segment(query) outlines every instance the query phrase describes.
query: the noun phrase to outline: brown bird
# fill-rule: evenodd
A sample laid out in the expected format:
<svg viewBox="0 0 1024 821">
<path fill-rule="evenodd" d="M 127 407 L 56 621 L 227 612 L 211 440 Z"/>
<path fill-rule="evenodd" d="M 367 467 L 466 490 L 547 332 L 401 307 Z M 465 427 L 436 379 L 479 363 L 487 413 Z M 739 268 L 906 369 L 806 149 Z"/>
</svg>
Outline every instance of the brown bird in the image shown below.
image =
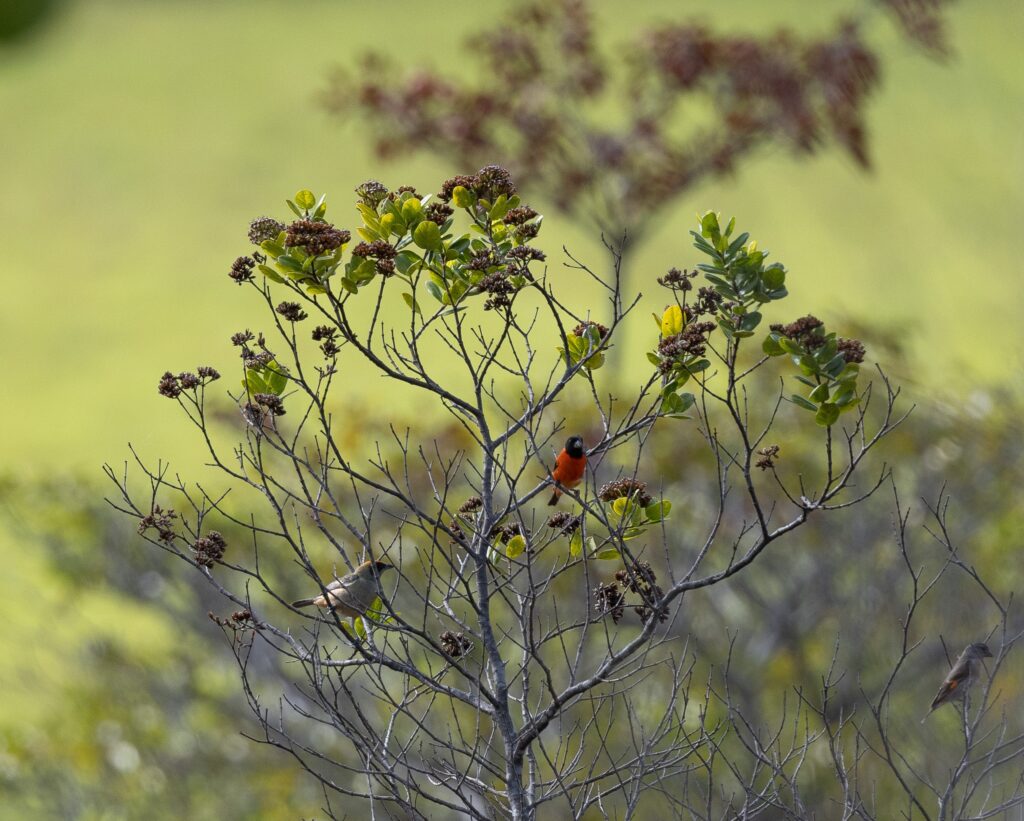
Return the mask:
<svg viewBox="0 0 1024 821">
<path fill-rule="evenodd" d="M 965 699 L 969 687 L 978 679 L 978 666 L 982 659 L 994 656 L 985 643 L 978 642 L 967 646 L 954 663 L 951 670 L 940 687 L 938 692 L 930 706 L 929 714 L 944 703 Z"/>
<path fill-rule="evenodd" d="M 386 570 L 393 569 L 393 565 L 379 561 L 365 561 L 353 572 L 335 580 L 326 585 L 327 596 L 322 594 L 315 597 L 298 600 L 292 603 L 292 607 L 304 607 L 312 605 L 337 611 L 349 618 L 356 618 L 364 615 L 378 597 L 382 596 L 380 575 Z"/>
<path fill-rule="evenodd" d="M 566 488 L 574 488 L 579 485 L 583 478 L 587 461 L 583 440 L 580 436 L 571 436 L 566 442 L 565 446 L 556 458 L 556 463 L 551 475 L 552 480 L 556 483 L 553 494 L 548 503 L 549 507 L 555 505 L 562 494 L 559 486 Z"/>
</svg>

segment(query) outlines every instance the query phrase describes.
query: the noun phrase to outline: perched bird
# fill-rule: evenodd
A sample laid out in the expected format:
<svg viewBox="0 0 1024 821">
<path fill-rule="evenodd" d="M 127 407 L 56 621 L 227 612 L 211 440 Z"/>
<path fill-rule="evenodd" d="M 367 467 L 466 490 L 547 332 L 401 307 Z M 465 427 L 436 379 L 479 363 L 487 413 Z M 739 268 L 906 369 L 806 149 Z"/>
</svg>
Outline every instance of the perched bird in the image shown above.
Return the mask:
<svg viewBox="0 0 1024 821">
<path fill-rule="evenodd" d="M 548 504 L 554 506 L 562 493 L 561 488 L 573 488 L 580 484 L 584 475 L 587 459 L 582 436 L 571 436 L 566 442 L 565 446 L 556 458 L 555 467 L 550 476 L 556 485 Z"/>
<path fill-rule="evenodd" d="M 292 603 L 292 607 L 305 607 L 311 605 L 334 610 L 349 618 L 356 618 L 365 614 L 381 594 L 381 585 L 380 574 L 389 569 L 393 569 L 393 565 L 379 561 L 365 561 L 353 572 L 335 580 L 326 585 L 327 596 L 322 594 L 315 597 L 298 600 Z"/>
<path fill-rule="evenodd" d="M 985 643 L 978 642 L 967 646 L 954 663 L 951 670 L 943 682 L 930 707 L 928 715 L 938 707 L 945 703 L 965 698 L 968 690 L 978 676 L 978 666 L 983 658 L 989 658 L 993 655 Z"/>
</svg>

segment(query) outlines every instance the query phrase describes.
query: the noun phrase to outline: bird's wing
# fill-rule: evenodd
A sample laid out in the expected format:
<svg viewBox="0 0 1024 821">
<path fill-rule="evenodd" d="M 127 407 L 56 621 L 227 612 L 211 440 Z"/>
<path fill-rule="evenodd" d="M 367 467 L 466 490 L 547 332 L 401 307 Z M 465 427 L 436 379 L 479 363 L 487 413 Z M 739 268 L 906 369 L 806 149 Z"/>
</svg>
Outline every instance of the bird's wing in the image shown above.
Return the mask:
<svg viewBox="0 0 1024 821">
<path fill-rule="evenodd" d="M 933 709 L 948 700 L 958 695 L 961 687 L 970 676 L 970 665 L 966 658 L 958 661 L 943 682 L 932 704 Z"/>
<path fill-rule="evenodd" d="M 357 580 L 358 576 L 354 573 L 349 573 L 342 577 L 336 578 L 326 586 L 326 590 L 333 592 L 350 587 L 353 582 Z"/>
<path fill-rule="evenodd" d="M 363 583 L 351 586 L 345 592 L 344 600 L 346 604 L 362 612 L 366 612 L 374 603 L 377 599 L 379 595 L 375 584 L 365 579 Z"/>
</svg>

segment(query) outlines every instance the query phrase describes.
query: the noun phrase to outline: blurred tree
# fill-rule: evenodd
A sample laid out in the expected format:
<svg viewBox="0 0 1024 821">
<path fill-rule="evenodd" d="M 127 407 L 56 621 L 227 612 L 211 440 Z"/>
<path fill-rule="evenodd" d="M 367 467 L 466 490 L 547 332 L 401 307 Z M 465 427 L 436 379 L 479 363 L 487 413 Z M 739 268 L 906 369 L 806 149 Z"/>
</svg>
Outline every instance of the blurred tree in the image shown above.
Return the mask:
<svg viewBox="0 0 1024 821">
<path fill-rule="evenodd" d="M 115 548 L 131 541 L 135 531 L 103 502 L 92 483 L 55 479 L 48 482 L 4 485 L 0 513 L 16 530 L 23 549 L 44 552 L 54 571 L 52 583 L 72 605 L 52 618 L 74 618 L 80 597 L 113 593 L 120 599 L 114 622 L 82 644 L 64 665 L 60 696 L 50 705 L 45 722 L 33 727 L 10 728 L 0 732 L 0 819 L 191 819 L 214 820 L 294 817 L 315 812 L 320 803 L 316 787 L 297 772 L 281 766 L 279 758 L 242 736 L 256 728 L 236 695 L 234 667 L 219 649 L 224 633 L 206 614 L 217 598 L 193 579 L 167 574 L 144 555 Z M 269 675 L 265 661 L 253 660 L 254 679 Z"/>
<path fill-rule="evenodd" d="M 66 4 L 66 0 L 4 0 L 0 5 L 0 47 L 19 41 L 35 33 L 51 20 L 57 11 Z"/>
<path fill-rule="evenodd" d="M 474 168 L 493 161 L 507 166 L 521 183 L 572 216 L 593 222 L 609 240 L 640 239 L 672 202 L 697 183 L 729 173 L 760 150 L 776 144 L 806 156 L 831 143 L 840 146 L 861 167 L 869 166 L 866 103 L 879 84 L 882 59 L 862 34 L 874 12 L 893 17 L 911 41 L 938 58 L 949 53 L 940 0 L 864 0 L 826 36 L 807 37 L 786 29 L 759 35 L 719 33 L 700 23 L 670 23 L 642 31 L 634 41 L 609 51 L 595 38 L 593 16 L 587 0 L 545 0 L 516 4 L 499 24 L 467 37 L 465 50 L 479 68 L 447 76 L 422 67 L 409 71 L 394 62 L 392 50 L 370 53 L 357 72 L 339 71 L 325 96 L 325 106 L 339 115 L 364 120 L 382 159 L 423 150 L 459 167 Z"/>
</svg>

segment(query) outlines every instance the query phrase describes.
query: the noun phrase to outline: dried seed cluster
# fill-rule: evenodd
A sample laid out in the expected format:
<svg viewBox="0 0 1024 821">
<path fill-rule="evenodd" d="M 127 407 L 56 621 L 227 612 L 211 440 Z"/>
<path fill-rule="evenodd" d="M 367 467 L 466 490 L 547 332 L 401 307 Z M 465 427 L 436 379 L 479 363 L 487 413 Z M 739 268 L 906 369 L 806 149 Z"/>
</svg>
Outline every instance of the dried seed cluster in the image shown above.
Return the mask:
<svg viewBox="0 0 1024 821">
<path fill-rule="evenodd" d="M 653 502 L 652 498 L 648 492 L 646 483 L 630 478 L 624 478 L 619 480 L 604 484 L 599 490 L 598 496 L 602 501 L 610 502 L 620 498 L 631 498 L 642 507 L 647 507 Z"/>
</svg>

